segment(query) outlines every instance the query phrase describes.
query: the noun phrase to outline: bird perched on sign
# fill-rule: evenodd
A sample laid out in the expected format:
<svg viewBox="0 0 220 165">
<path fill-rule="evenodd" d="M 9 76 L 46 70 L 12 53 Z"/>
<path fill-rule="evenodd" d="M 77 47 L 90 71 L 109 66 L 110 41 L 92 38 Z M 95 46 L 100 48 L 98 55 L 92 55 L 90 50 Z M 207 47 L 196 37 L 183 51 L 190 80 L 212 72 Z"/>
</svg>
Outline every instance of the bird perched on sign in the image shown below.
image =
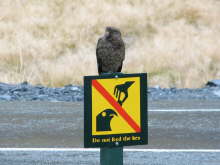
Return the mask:
<svg viewBox="0 0 220 165">
<path fill-rule="evenodd" d="M 120 30 L 114 27 L 106 27 L 105 33 L 104 36 L 99 39 L 97 44 L 96 53 L 98 69 L 98 72 L 99 74 L 104 73 L 108 73 L 121 72 L 122 67 L 125 56 L 125 45 L 122 39 Z"/>
</svg>

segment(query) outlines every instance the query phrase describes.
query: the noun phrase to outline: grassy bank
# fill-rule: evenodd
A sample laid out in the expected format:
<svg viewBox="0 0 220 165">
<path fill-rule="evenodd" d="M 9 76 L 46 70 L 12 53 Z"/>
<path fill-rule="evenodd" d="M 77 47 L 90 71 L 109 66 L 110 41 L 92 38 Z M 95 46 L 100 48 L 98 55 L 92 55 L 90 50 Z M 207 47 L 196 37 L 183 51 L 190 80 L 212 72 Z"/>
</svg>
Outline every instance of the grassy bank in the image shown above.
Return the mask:
<svg viewBox="0 0 220 165">
<path fill-rule="evenodd" d="M 103 33 L 106 26 L 115 26 L 121 29 L 126 45 L 126 59 L 124 63 L 123 73 L 149 72 L 150 85 L 159 85 L 163 87 L 188 87 L 193 88 L 203 86 L 208 80 L 220 77 L 220 25 L 219 21 L 220 15 L 220 1 L 216 0 L 167 0 L 163 1 L 159 0 L 105 0 L 55 0 L 51 1 L 47 0 L 5 0 L 0 2 L 0 82 L 14 83 L 27 81 L 33 84 L 41 84 L 49 86 L 62 86 L 69 83 L 76 84 L 82 84 L 82 76 L 97 74 L 95 51 L 97 40 Z"/>
</svg>

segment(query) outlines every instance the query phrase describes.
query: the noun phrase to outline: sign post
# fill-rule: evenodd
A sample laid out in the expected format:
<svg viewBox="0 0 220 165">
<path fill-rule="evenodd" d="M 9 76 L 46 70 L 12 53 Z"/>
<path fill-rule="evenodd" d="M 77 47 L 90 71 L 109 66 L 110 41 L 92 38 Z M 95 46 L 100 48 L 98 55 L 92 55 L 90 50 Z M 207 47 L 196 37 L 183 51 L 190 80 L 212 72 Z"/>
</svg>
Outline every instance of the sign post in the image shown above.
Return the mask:
<svg viewBox="0 0 220 165">
<path fill-rule="evenodd" d="M 84 79 L 84 147 L 88 148 L 95 147 L 101 147 L 100 160 L 101 165 L 115 164 L 116 165 L 123 164 L 123 146 L 147 144 L 148 140 L 147 125 L 147 77 L 146 73 L 132 74 L 127 74 L 116 73 L 112 74 L 106 74 L 98 76 L 85 76 Z"/>
<path fill-rule="evenodd" d="M 118 147 L 116 148 L 101 148 L 100 151 L 100 164 L 103 165 L 123 165 L 123 147 Z"/>
</svg>

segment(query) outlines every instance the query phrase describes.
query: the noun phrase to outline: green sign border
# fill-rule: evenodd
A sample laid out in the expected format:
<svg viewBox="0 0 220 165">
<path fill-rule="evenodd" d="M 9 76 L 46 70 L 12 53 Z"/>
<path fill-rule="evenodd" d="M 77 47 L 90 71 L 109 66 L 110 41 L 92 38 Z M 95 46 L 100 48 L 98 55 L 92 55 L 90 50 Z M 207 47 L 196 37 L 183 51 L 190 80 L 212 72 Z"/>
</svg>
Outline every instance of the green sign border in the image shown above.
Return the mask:
<svg viewBox="0 0 220 165">
<path fill-rule="evenodd" d="M 122 146 L 141 145 L 148 144 L 148 110 L 147 89 L 147 73 L 124 74 L 121 73 L 115 73 L 111 74 L 103 74 L 99 76 L 84 76 L 84 147 L 86 148 L 107 147 L 118 147 Z M 141 104 L 140 102 L 141 108 L 140 106 L 141 120 L 141 132 L 139 133 L 113 134 L 115 135 L 92 135 L 92 80 L 97 79 L 121 78 L 127 78 L 130 77 L 140 77 L 140 98 Z M 108 139 L 108 138 L 113 139 L 111 138 L 117 139 L 115 138 L 119 139 L 115 142 L 92 142 L 93 139 L 97 140 Z M 127 141 L 121 140 L 119 140 L 125 137 L 125 136 L 134 139 L 140 137 L 140 140 L 131 140 Z"/>
</svg>

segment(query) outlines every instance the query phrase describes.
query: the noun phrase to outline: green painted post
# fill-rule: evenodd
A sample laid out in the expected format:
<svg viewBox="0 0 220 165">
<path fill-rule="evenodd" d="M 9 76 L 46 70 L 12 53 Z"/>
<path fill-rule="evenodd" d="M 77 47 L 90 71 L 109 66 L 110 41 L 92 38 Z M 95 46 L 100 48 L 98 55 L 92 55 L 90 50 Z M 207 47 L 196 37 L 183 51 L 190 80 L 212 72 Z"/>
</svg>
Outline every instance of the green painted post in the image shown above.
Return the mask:
<svg viewBox="0 0 220 165">
<path fill-rule="evenodd" d="M 123 165 L 123 147 L 116 147 L 114 148 L 101 148 L 100 151 L 100 164 L 103 165 Z"/>
</svg>

